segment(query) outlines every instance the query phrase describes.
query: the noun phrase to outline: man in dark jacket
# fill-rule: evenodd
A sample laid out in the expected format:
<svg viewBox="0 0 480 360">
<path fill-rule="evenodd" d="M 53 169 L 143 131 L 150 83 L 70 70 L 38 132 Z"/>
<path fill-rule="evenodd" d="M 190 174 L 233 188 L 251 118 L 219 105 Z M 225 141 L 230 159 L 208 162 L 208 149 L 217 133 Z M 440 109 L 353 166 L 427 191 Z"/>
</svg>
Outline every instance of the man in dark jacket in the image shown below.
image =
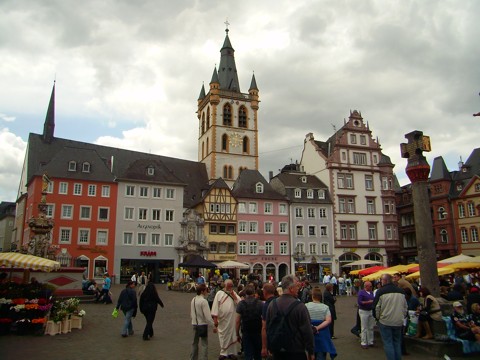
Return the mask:
<svg viewBox="0 0 480 360">
<path fill-rule="evenodd" d="M 402 328 L 407 312 L 407 304 L 404 292 L 402 289 L 393 284 L 392 276 L 388 274 L 384 274 L 381 278 L 382 287 L 377 290 L 372 308 L 373 316 L 377 319 L 383 343 L 384 349 L 387 359 L 392 360 L 397 360 L 401 359 L 401 350 Z"/>
<path fill-rule="evenodd" d="M 334 331 L 334 322 L 337 318 L 336 314 L 336 310 L 335 306 L 336 298 L 333 294 L 333 286 L 330 282 L 329 284 L 326 284 L 325 290 L 323 294 L 323 303 L 328 306 L 331 314 L 331 322 L 329 326 L 330 334 L 331 338 L 335 340 Z"/>
<path fill-rule="evenodd" d="M 128 281 L 125 289 L 120 293 L 116 307 L 117 310 L 120 309 L 124 312 L 125 319 L 121 334 L 123 338 L 134 334 L 133 326 L 131 321 L 132 317 L 136 317 L 137 309 L 137 298 L 135 290 L 134 291 L 135 283 L 132 281 Z"/>
<path fill-rule="evenodd" d="M 270 332 L 269 328 L 278 311 L 285 313 L 292 303 L 299 302 L 293 307 L 288 315 L 285 319 L 290 329 L 294 329 L 292 336 L 290 348 L 286 349 L 286 351 L 276 352 L 269 348 L 269 351 L 273 353 L 273 360 L 307 360 L 306 351 L 308 354 L 308 360 L 314 360 L 314 340 L 309 313 L 305 305 L 297 299 L 299 287 L 302 285 L 294 275 L 286 275 L 281 281 L 283 293 L 280 297 L 270 303 L 267 310 L 266 323 L 267 325 L 267 342 L 270 346 L 270 341 L 268 335 Z"/>
</svg>

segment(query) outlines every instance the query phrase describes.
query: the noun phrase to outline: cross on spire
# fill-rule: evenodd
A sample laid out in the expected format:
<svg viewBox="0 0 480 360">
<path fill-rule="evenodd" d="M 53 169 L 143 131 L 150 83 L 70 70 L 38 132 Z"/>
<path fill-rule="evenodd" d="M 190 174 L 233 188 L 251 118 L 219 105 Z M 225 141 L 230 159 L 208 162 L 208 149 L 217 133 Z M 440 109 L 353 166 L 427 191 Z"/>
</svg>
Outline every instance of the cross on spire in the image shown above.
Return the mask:
<svg viewBox="0 0 480 360">
<path fill-rule="evenodd" d="M 230 24 L 228 21 L 229 20 L 227 18 L 226 21 L 223 23 L 226 25 L 226 29 L 225 30 L 228 35 L 229 30 L 228 27 Z"/>
</svg>

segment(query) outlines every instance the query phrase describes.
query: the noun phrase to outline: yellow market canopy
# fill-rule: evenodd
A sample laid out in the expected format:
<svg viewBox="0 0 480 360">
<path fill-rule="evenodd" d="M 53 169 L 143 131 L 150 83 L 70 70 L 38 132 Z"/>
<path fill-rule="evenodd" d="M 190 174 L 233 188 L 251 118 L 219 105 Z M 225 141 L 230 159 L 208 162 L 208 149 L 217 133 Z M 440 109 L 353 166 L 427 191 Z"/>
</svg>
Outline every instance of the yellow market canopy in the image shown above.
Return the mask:
<svg viewBox="0 0 480 360">
<path fill-rule="evenodd" d="M 405 273 L 409 271 L 407 270 L 413 267 L 418 266 L 418 264 L 408 264 L 406 265 L 396 265 L 379 271 L 373 274 L 368 275 L 363 277 L 362 280 L 365 281 L 369 281 L 378 279 L 384 274 L 388 274 L 392 275 L 398 273 Z"/>
<path fill-rule="evenodd" d="M 4 266 L 8 268 L 19 268 L 35 270 L 40 270 L 48 272 L 60 269 L 60 263 L 55 261 L 40 257 L 19 253 L 10 252 L 8 253 L 0 253 L 0 266 Z"/>
<path fill-rule="evenodd" d="M 455 272 L 455 269 L 452 268 L 448 266 L 444 266 L 446 267 L 439 268 L 437 269 L 439 277 L 440 276 L 450 274 Z M 408 280 L 416 279 L 420 277 L 420 271 L 417 271 L 405 277 Z"/>
<path fill-rule="evenodd" d="M 438 263 L 445 263 L 452 264 L 462 262 L 480 262 L 480 260 L 477 259 L 477 260 L 473 257 L 467 255 L 461 254 L 456 256 L 438 261 Z"/>
</svg>

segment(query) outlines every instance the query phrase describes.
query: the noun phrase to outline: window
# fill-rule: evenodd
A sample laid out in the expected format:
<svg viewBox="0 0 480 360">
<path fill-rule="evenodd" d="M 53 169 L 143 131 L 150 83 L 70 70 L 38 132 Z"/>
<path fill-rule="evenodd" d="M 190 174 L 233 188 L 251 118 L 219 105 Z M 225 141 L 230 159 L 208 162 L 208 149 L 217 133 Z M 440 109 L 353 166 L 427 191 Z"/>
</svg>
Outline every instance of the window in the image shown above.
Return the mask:
<svg viewBox="0 0 480 360">
<path fill-rule="evenodd" d="M 349 227 L 349 235 L 351 240 L 355 240 L 356 238 L 356 225 L 354 224 L 350 224 Z"/>
<path fill-rule="evenodd" d="M 131 197 L 133 197 L 135 194 L 135 186 L 131 185 L 127 185 L 126 188 L 126 190 L 125 195 Z"/>
<path fill-rule="evenodd" d="M 378 163 L 378 157 L 375 153 L 373 156 L 373 163 L 376 164 Z"/>
<path fill-rule="evenodd" d="M 210 243 L 210 253 L 217 253 L 217 244 L 215 243 Z"/>
<path fill-rule="evenodd" d="M 98 220 L 101 221 L 108 221 L 109 219 L 109 208 L 105 208 L 99 207 L 98 212 Z"/>
<path fill-rule="evenodd" d="M 392 233 L 393 235 L 392 229 L 392 225 L 386 225 L 386 234 L 387 240 L 392 240 L 393 237 Z"/>
<path fill-rule="evenodd" d="M 257 231 L 258 223 L 256 222 L 249 222 L 249 232 L 252 233 L 256 233 Z"/>
<path fill-rule="evenodd" d="M 249 205 L 249 213 L 254 214 L 258 213 L 257 212 L 257 203 L 253 202 L 250 202 Z"/>
<path fill-rule="evenodd" d="M 265 245 L 265 255 L 272 255 L 273 253 L 273 242 L 266 242 Z"/>
<path fill-rule="evenodd" d="M 140 191 L 139 189 L 140 193 L 139 196 L 144 198 L 148 197 L 148 187 L 140 186 Z"/>
<path fill-rule="evenodd" d="M 258 243 L 255 241 L 251 241 L 249 244 L 249 253 L 252 255 L 257 255 L 258 253 Z"/>
<path fill-rule="evenodd" d="M 298 218 L 303 218 L 303 208 L 299 207 L 296 207 L 295 210 L 295 217 Z"/>
<path fill-rule="evenodd" d="M 133 233 L 129 232 L 125 232 L 123 235 L 123 245 L 132 245 Z"/>
<path fill-rule="evenodd" d="M 354 188 L 353 175 L 354 174 L 346 174 L 345 177 L 345 184 L 347 189 L 352 189 Z"/>
<path fill-rule="evenodd" d="M 386 177 L 382 177 L 382 190 L 388 190 L 388 178 Z"/>
<path fill-rule="evenodd" d="M 279 214 L 282 215 L 287 215 L 287 204 L 279 204 Z"/>
<path fill-rule="evenodd" d="M 350 142 L 351 144 L 355 144 L 357 143 L 356 134 L 350 134 Z"/>
<path fill-rule="evenodd" d="M 346 213 L 346 199 L 344 198 L 339 197 L 339 213 Z"/>
<path fill-rule="evenodd" d="M 59 194 L 67 194 L 68 192 L 68 183 L 66 182 L 60 182 L 59 187 Z"/>
<path fill-rule="evenodd" d="M 238 213 L 246 213 L 246 206 L 245 202 L 239 202 L 238 205 Z"/>
<path fill-rule="evenodd" d="M 326 208 L 320 208 L 319 211 L 319 216 L 320 218 L 324 218 L 328 217 L 326 215 Z"/>
<path fill-rule="evenodd" d="M 80 219 L 83 220 L 90 220 L 91 218 L 91 207 L 89 206 L 81 206 L 80 209 Z"/>
<path fill-rule="evenodd" d="M 328 236 L 327 231 L 327 226 L 320 226 L 320 235 L 323 237 Z"/>
<path fill-rule="evenodd" d="M 308 208 L 307 210 L 307 214 L 308 218 L 315 218 L 315 208 Z"/>
<path fill-rule="evenodd" d="M 301 198 L 301 190 L 299 189 L 295 189 L 294 192 L 294 197 L 297 198 Z"/>
<path fill-rule="evenodd" d="M 157 233 L 152 233 L 151 236 L 151 245 L 154 246 L 160 246 L 160 239 L 161 235 Z"/>
<path fill-rule="evenodd" d="M 288 252 L 288 246 L 287 242 L 280 242 L 280 254 L 282 255 L 286 255 Z"/>
<path fill-rule="evenodd" d="M 280 223 L 279 226 L 279 233 L 282 234 L 287 234 L 287 223 Z"/>
<path fill-rule="evenodd" d="M 223 134 L 222 137 L 222 150 L 224 151 L 228 151 L 228 136 L 227 134 Z M 225 172 L 226 167 L 224 167 L 224 177 L 228 177 L 227 176 L 226 170 Z"/>
<path fill-rule="evenodd" d="M 59 243 L 70 243 L 71 241 L 71 228 L 60 228 L 60 236 Z"/>
<path fill-rule="evenodd" d="M 161 198 L 161 190 L 163 190 L 159 187 L 154 187 L 153 190 L 153 198 Z"/>
<path fill-rule="evenodd" d="M 50 204 L 49 203 L 46 207 L 45 212 L 45 216 L 48 218 L 53 218 L 54 216 L 54 205 Z"/>
<path fill-rule="evenodd" d="M 467 229 L 463 228 L 461 228 L 461 239 L 462 243 L 467 243 L 468 241 L 468 233 Z"/>
<path fill-rule="evenodd" d="M 107 245 L 108 239 L 108 232 L 105 230 L 97 230 L 96 244 L 99 245 Z"/>
<path fill-rule="evenodd" d="M 218 250 L 219 253 L 226 253 L 227 248 L 226 247 L 226 243 L 219 243 Z"/>
<path fill-rule="evenodd" d="M 476 183 L 478 184 L 475 184 L 475 192 L 480 192 L 480 183 Z"/>
<path fill-rule="evenodd" d="M 366 145 L 366 136 L 364 135 L 360 135 L 360 144 L 362 145 Z"/>
<path fill-rule="evenodd" d="M 246 108 L 243 106 L 242 105 L 239 109 L 238 116 L 239 116 L 238 125 L 240 127 L 246 128 L 247 126 L 247 115 Z"/>
<path fill-rule="evenodd" d="M 475 216 L 475 212 L 474 203 L 472 202 L 468 202 L 467 207 L 468 211 L 468 215 L 469 217 L 473 217 Z"/>
<path fill-rule="evenodd" d="M 165 246 L 173 246 L 173 236 L 175 235 L 171 234 L 165 234 L 164 240 L 165 242 Z"/>
<path fill-rule="evenodd" d="M 355 213 L 355 200 L 353 198 L 349 198 L 348 200 L 348 204 L 347 209 L 348 209 L 348 213 Z"/>
<path fill-rule="evenodd" d="M 102 195 L 100 196 L 105 197 L 107 198 L 110 197 L 110 186 L 108 185 L 102 185 Z"/>
<path fill-rule="evenodd" d="M 169 222 L 173 222 L 174 220 L 174 210 L 165 210 L 165 221 Z"/>
<path fill-rule="evenodd" d="M 148 209 L 144 208 L 139 208 L 138 211 L 138 220 L 147 220 L 147 217 Z"/>
<path fill-rule="evenodd" d="M 296 235 L 299 236 L 304 236 L 304 232 L 303 227 L 302 225 L 297 225 L 296 228 Z"/>
<path fill-rule="evenodd" d="M 89 184 L 88 187 L 88 196 L 96 196 L 96 185 Z"/>
<path fill-rule="evenodd" d="M 438 210 L 438 219 L 441 220 L 442 220 L 446 219 L 446 212 L 444 207 L 439 207 Z"/>
<path fill-rule="evenodd" d="M 309 225 L 308 228 L 308 235 L 311 236 L 316 236 L 316 226 L 314 225 Z"/>
<path fill-rule="evenodd" d="M 307 198 L 309 199 L 313 199 L 314 197 L 314 190 L 310 189 L 308 189 L 307 192 Z"/>
<path fill-rule="evenodd" d="M 342 240 L 356 240 L 356 224 L 348 223 L 341 223 L 340 226 L 340 235 Z"/>
<path fill-rule="evenodd" d="M 242 255 L 246 255 L 247 253 L 247 243 L 246 241 L 243 241 L 239 242 L 239 254 Z"/>
<path fill-rule="evenodd" d="M 264 203 L 264 213 L 267 214 L 272 214 L 272 204 L 270 203 Z"/>
<path fill-rule="evenodd" d="M 124 210 L 124 219 L 127 220 L 133 220 L 134 218 L 134 208 L 128 207 L 127 206 Z"/>
<path fill-rule="evenodd" d="M 322 255 L 324 254 L 328 254 L 328 244 L 326 243 L 322 243 L 321 246 L 321 251 Z"/>
<path fill-rule="evenodd" d="M 373 199 L 367 199 L 367 213 L 370 214 L 375 214 L 375 200 Z"/>
<path fill-rule="evenodd" d="M 87 173 L 91 172 L 90 171 L 90 163 L 86 162 L 85 161 L 82 165 L 82 172 Z"/>
<path fill-rule="evenodd" d="M 312 255 L 316 255 L 317 253 L 317 244 L 315 243 L 310 243 L 309 246 L 309 253 Z"/>
<path fill-rule="evenodd" d="M 473 242 L 477 242 L 479 241 L 478 230 L 476 227 L 472 227 L 471 230 L 471 241 Z"/>
<path fill-rule="evenodd" d="M 465 209 L 463 204 L 458 204 L 458 208 L 459 218 L 464 218 L 465 216 Z"/>
<path fill-rule="evenodd" d="M 167 188 L 166 191 L 166 199 L 175 199 L 175 189 Z"/>
<path fill-rule="evenodd" d="M 264 187 L 262 183 L 257 183 L 256 186 L 256 193 L 263 193 L 264 189 Z"/>
<path fill-rule="evenodd" d="M 339 173 L 338 172 L 337 177 L 338 188 L 343 188 L 352 189 L 354 188 L 353 175 L 354 174 L 345 174 Z"/>
<path fill-rule="evenodd" d="M 81 244 L 88 244 L 90 239 L 90 230 L 88 229 L 79 229 L 79 238 L 78 243 Z"/>
<path fill-rule="evenodd" d="M 153 166 L 149 166 L 148 168 L 147 166 L 147 175 L 152 176 L 155 174 L 155 168 Z"/>
<path fill-rule="evenodd" d="M 267 222 L 264 224 L 265 228 L 265 233 L 272 233 L 272 224 L 271 222 Z"/>
<path fill-rule="evenodd" d="M 377 231 L 376 224 L 372 223 L 369 223 L 368 226 L 369 240 L 377 240 Z"/>
<path fill-rule="evenodd" d="M 365 175 L 365 189 L 368 190 L 374 190 L 373 185 L 373 176 L 371 175 Z"/>
<path fill-rule="evenodd" d="M 74 171 L 72 172 L 76 171 L 76 165 L 77 165 L 75 161 L 69 161 L 68 166 L 68 171 Z"/>
<path fill-rule="evenodd" d="M 240 221 L 239 224 L 239 232 L 243 233 L 247 232 L 247 222 L 243 221 Z"/>
<path fill-rule="evenodd" d="M 232 119 L 231 112 L 231 107 L 227 102 L 223 108 L 223 125 L 230 126 L 232 125 L 232 122 L 231 117 Z"/>
<path fill-rule="evenodd" d="M 354 152 L 353 155 L 353 163 L 357 165 L 367 165 L 367 157 L 365 153 L 360 153 Z"/>
<path fill-rule="evenodd" d="M 73 213 L 73 205 L 62 205 L 62 213 L 61 218 L 64 219 L 72 219 Z"/>
<path fill-rule="evenodd" d="M 82 195 L 82 184 L 76 183 L 74 185 L 74 190 L 73 194 L 76 195 Z"/>
<path fill-rule="evenodd" d="M 142 245 L 146 245 L 146 240 L 147 234 L 145 233 L 138 233 L 137 236 L 137 245 L 142 246 Z"/>
<path fill-rule="evenodd" d="M 321 189 L 323 190 L 318 190 L 318 198 L 321 199 L 325 199 L 325 190 Z"/>
<path fill-rule="evenodd" d="M 441 243 L 448 243 L 448 234 L 446 230 L 445 229 L 441 229 L 440 232 L 440 237 Z"/>
<path fill-rule="evenodd" d="M 161 221 L 161 210 L 159 209 L 152 209 L 152 221 Z"/>
</svg>

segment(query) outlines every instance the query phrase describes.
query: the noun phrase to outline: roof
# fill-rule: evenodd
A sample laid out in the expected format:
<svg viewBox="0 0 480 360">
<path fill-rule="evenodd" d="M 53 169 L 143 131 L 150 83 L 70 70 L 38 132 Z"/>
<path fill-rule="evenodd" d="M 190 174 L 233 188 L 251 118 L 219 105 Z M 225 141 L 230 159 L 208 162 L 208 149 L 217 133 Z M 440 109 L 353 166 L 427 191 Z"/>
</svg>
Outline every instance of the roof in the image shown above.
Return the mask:
<svg viewBox="0 0 480 360">
<path fill-rule="evenodd" d="M 282 172 L 274 177 L 272 180 L 277 183 L 280 182 L 284 188 L 287 196 L 290 201 L 295 202 L 318 204 L 318 203 L 331 204 L 332 202 L 328 187 L 319 179 L 313 175 L 307 175 L 304 173 L 290 173 Z M 306 190 L 310 189 L 315 190 L 324 190 L 324 199 L 320 199 L 316 196 L 310 198 L 304 197 L 302 192 L 302 198 L 295 198 L 294 193 L 295 189 L 302 189 Z M 302 179 L 306 177 L 305 181 Z"/>
<path fill-rule="evenodd" d="M 258 170 L 244 169 L 240 174 L 234 184 L 232 190 L 232 194 L 237 198 L 254 198 L 258 199 L 281 200 L 286 200 L 286 198 L 282 195 L 273 189 L 273 188 L 265 179 Z M 256 185 L 260 182 L 263 186 L 263 193 L 256 192 Z"/>
<path fill-rule="evenodd" d="M 234 55 L 234 50 L 231 44 L 228 34 L 228 30 L 227 28 L 224 43 L 220 51 L 221 55 L 220 63 L 218 69 L 218 77 L 220 85 L 220 89 L 232 91 L 236 92 L 240 92 L 240 89 Z"/>
<path fill-rule="evenodd" d="M 128 150 L 59 138 L 55 138 L 49 143 L 43 142 L 42 135 L 30 133 L 29 138 L 27 166 L 27 185 L 34 176 L 41 176 L 46 171 L 50 177 L 81 179 L 89 179 L 96 181 L 112 182 L 118 179 L 137 181 L 151 181 L 152 179 L 141 174 L 143 165 L 147 166 L 152 165 L 158 172 L 153 180 L 165 184 L 184 185 L 184 207 L 190 207 L 196 205 L 201 199 L 201 190 L 209 183 L 205 165 L 199 162 Z M 91 164 L 91 173 L 83 173 L 77 167 L 77 172 L 68 171 L 68 163 L 73 160 L 80 164 L 86 161 Z"/>
<path fill-rule="evenodd" d="M 451 179 L 451 175 L 444 161 L 443 157 L 439 156 L 434 159 L 432 166 L 431 174 L 430 177 L 430 181 L 442 180 L 446 180 L 450 181 Z"/>
</svg>

